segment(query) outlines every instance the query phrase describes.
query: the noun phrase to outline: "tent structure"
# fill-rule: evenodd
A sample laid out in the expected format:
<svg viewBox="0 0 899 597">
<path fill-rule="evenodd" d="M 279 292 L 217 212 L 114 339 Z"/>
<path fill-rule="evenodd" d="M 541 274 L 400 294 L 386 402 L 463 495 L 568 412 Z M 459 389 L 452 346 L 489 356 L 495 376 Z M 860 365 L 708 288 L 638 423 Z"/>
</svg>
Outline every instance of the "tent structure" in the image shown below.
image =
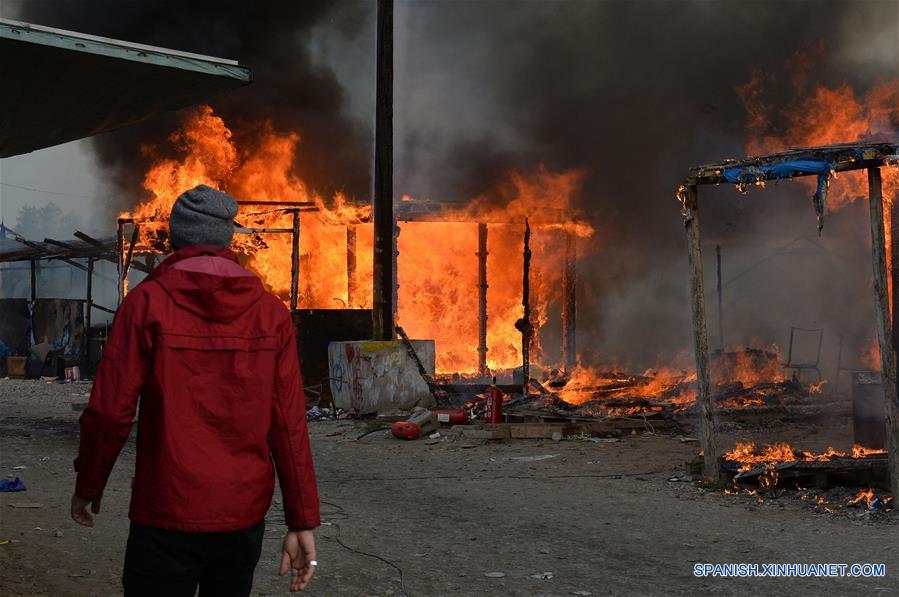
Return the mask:
<svg viewBox="0 0 899 597">
<path fill-rule="evenodd" d="M 899 491 L 899 400 L 897 396 L 897 364 L 896 351 L 899 347 L 899 301 L 891 301 L 888 276 L 892 276 L 892 288 L 899 289 L 899 266 L 887 272 L 887 250 L 891 255 L 891 263 L 899 265 L 899 202 L 892 202 L 890 232 L 891 246 L 887 248 L 882 187 L 881 168 L 899 164 L 899 143 L 851 143 L 799 149 L 742 160 L 728 160 L 714 164 L 695 167 L 679 187 L 677 194 L 687 235 L 691 273 L 690 288 L 698 389 L 699 433 L 706 476 L 718 479 L 719 474 L 717 442 L 710 382 L 708 336 L 705 312 L 704 284 L 700 233 L 699 186 L 705 184 L 734 184 L 743 189 L 753 186 L 764 187 L 766 182 L 812 175 L 818 176 L 813 202 L 817 214 L 819 231 L 823 225 L 830 179 L 837 172 L 866 169 L 868 174 L 875 300 L 886 424 L 887 448 L 892 491 Z"/>
<path fill-rule="evenodd" d="M 0 121 L 0 158 L 10 157 L 123 127 L 160 113 L 197 104 L 220 92 L 240 87 L 252 82 L 252 72 L 235 61 L 143 45 L 8 20 L 0 19 Z"/>
</svg>

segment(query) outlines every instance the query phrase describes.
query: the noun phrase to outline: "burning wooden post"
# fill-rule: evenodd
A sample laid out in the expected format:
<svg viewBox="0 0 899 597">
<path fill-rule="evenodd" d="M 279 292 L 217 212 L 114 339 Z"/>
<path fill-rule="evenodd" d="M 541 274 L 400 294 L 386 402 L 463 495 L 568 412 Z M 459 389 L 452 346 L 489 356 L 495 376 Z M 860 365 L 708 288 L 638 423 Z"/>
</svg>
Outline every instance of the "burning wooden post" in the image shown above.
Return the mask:
<svg viewBox="0 0 899 597">
<path fill-rule="evenodd" d="M 703 452 L 704 476 L 719 480 L 720 472 L 717 457 L 717 441 L 710 387 L 708 344 L 708 336 L 705 315 L 703 274 L 697 185 L 695 181 L 688 181 L 682 190 L 683 212 L 688 242 L 688 254 L 691 271 L 690 286 L 692 310 L 693 336 L 696 364 L 698 392 L 697 399 L 698 408 L 700 445 Z"/>
<path fill-rule="evenodd" d="M 530 351 L 533 332 L 530 311 L 530 283 L 529 279 L 531 258 L 530 241 L 531 231 L 527 217 L 525 220 L 523 259 L 523 279 L 522 294 L 523 316 L 515 325 L 522 335 L 522 394 L 525 398 L 529 395 L 530 381 Z"/>
<path fill-rule="evenodd" d="M 487 275 L 487 261 L 488 253 L 487 249 L 488 233 L 487 223 L 478 223 L 478 230 L 478 308 L 478 339 L 479 375 L 484 378 L 487 374 L 487 354 L 488 350 L 487 343 L 487 292 L 488 288 Z"/>
<path fill-rule="evenodd" d="M 576 236 L 570 232 L 565 232 L 565 267 L 563 274 L 562 328 L 562 344 L 563 362 L 567 371 L 571 371 L 577 364 L 576 339 L 576 315 L 577 311 L 576 298 L 576 261 L 577 257 Z"/>
<path fill-rule="evenodd" d="M 377 63 L 373 211 L 374 230 L 373 273 L 373 340 L 390 340 L 394 338 L 395 316 L 395 226 L 393 197 L 393 0 L 378 0 L 377 11 Z"/>
<path fill-rule="evenodd" d="M 299 210 L 292 210 L 292 244 L 291 267 L 291 277 L 290 300 L 291 310 L 295 311 L 298 305 L 300 257 L 300 217 Z"/>
<path fill-rule="evenodd" d="M 116 238 L 117 256 L 116 262 L 117 268 L 117 302 L 116 307 L 120 306 L 124 298 L 125 292 L 123 274 L 124 246 L 124 223 L 120 218 L 117 222 L 117 234 Z"/>
<path fill-rule="evenodd" d="M 357 300 L 356 296 L 357 292 L 356 276 L 357 262 L 357 253 L 356 240 L 357 233 L 355 224 L 350 224 L 346 226 L 346 251 L 347 273 L 347 308 L 352 308 L 357 304 Z"/>
<path fill-rule="evenodd" d="M 886 242 L 881 174 L 879 167 L 868 167 L 868 174 L 870 213 L 872 230 L 872 258 L 873 262 L 876 315 L 880 353 L 882 384 L 885 407 L 887 448 L 889 462 L 891 487 L 894 493 L 899 489 L 899 404 L 897 404 L 897 382 L 895 340 L 895 323 L 891 317 L 891 308 L 887 273 Z M 895 236 L 898 232 L 895 218 L 890 225 L 891 241 L 891 254 L 895 262 L 897 251 Z M 899 315 L 895 302 L 892 307 L 892 317 Z M 895 271 L 891 274 L 895 278 Z"/>
</svg>

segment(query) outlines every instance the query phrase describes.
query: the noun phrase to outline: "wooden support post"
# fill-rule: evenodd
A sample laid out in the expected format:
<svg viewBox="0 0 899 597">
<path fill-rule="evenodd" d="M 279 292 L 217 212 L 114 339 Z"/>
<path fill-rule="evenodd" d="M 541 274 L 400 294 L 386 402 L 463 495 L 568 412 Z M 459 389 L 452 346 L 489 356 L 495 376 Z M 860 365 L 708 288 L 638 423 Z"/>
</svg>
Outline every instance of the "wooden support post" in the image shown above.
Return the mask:
<svg viewBox="0 0 899 597">
<path fill-rule="evenodd" d="M 293 210 L 292 243 L 291 279 L 290 296 L 291 311 L 296 310 L 298 305 L 299 283 L 300 255 L 300 215 L 298 210 Z"/>
<path fill-rule="evenodd" d="M 37 295 L 37 279 L 36 260 L 32 259 L 30 262 L 30 300 L 33 308 Z"/>
<path fill-rule="evenodd" d="M 373 266 L 373 340 L 392 340 L 395 336 L 395 283 L 396 236 L 393 200 L 393 35 L 394 18 L 393 0 L 377 0 L 376 53 L 376 87 L 373 207 L 374 237 Z"/>
<path fill-rule="evenodd" d="M 488 236 L 487 223 L 478 223 L 478 306 L 478 343 L 479 373 L 482 378 L 487 376 L 487 355 L 488 351 L 487 340 L 487 324 L 488 320 L 487 307 L 487 293 L 488 289 L 487 270 L 487 262 L 488 252 L 487 248 Z"/>
<path fill-rule="evenodd" d="M 562 345 L 563 361 L 566 371 L 570 372 L 577 365 L 576 338 L 576 315 L 577 311 L 576 300 L 576 264 L 577 252 L 575 235 L 570 232 L 565 232 L 565 268 L 563 274 L 562 331 Z"/>
<path fill-rule="evenodd" d="M 718 323 L 718 335 L 719 345 L 722 355 L 722 366 L 726 361 L 724 357 L 725 347 L 724 333 L 723 316 L 723 297 L 721 255 L 721 246 L 716 244 L 716 255 L 717 291 Z"/>
<path fill-rule="evenodd" d="M 882 384 L 885 404 L 887 448 L 889 461 L 891 487 L 894 494 L 899 490 L 899 405 L 897 401 L 897 387 L 896 354 L 892 341 L 893 329 L 888 280 L 886 252 L 886 238 L 884 220 L 881 173 L 879 168 L 873 167 L 868 169 L 870 213 L 872 230 L 872 256 L 874 271 L 874 280 L 876 315 L 880 353 Z M 896 251 L 896 240 L 893 236 L 890 249 L 895 261 Z M 891 223 L 891 234 L 897 233 L 896 224 Z"/>
<path fill-rule="evenodd" d="M 94 262 L 94 258 L 88 258 L 87 265 L 85 303 L 85 312 L 84 316 L 85 326 L 84 352 L 82 358 L 84 363 L 88 363 L 89 353 L 89 341 L 92 319 L 93 300 L 92 299 Z"/>
<path fill-rule="evenodd" d="M 125 284 L 123 275 L 124 271 L 123 267 L 124 253 L 124 223 L 120 221 L 117 224 L 116 262 L 117 266 L 117 307 L 120 306 L 124 298 L 125 290 L 124 286 Z"/>
<path fill-rule="evenodd" d="M 530 381 L 530 351 L 533 332 L 530 309 L 530 267 L 532 254 L 530 248 L 531 231 L 527 217 L 525 223 L 523 258 L 523 283 L 522 294 L 523 316 L 519 323 L 518 328 L 522 335 L 522 394 L 525 399 L 529 395 Z"/>
<path fill-rule="evenodd" d="M 688 254 L 691 271 L 690 284 L 694 347 L 696 361 L 697 383 L 698 422 L 700 445 L 703 452 L 704 474 L 707 478 L 720 479 L 720 473 L 717 455 L 718 450 L 710 383 L 707 324 L 705 314 L 703 272 L 698 197 L 698 190 L 696 184 L 688 184 L 686 188 L 685 209 L 685 224 L 688 242 Z"/>
<path fill-rule="evenodd" d="M 347 308 L 353 308 L 357 303 L 357 285 L 356 280 L 357 258 L 357 242 L 356 238 L 357 234 L 355 223 L 346 225 L 346 251 L 347 273 Z"/>
</svg>

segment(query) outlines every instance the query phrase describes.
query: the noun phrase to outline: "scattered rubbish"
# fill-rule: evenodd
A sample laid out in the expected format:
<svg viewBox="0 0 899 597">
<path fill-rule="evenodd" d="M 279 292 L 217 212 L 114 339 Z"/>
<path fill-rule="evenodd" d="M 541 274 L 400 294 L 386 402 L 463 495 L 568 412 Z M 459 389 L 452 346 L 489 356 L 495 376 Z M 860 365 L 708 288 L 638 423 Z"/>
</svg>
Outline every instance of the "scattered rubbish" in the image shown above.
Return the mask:
<svg viewBox="0 0 899 597">
<path fill-rule="evenodd" d="M 468 412 L 463 408 L 455 408 L 453 409 L 440 409 L 434 411 L 437 417 L 438 423 L 444 423 L 454 425 L 466 424 L 469 420 Z"/>
<path fill-rule="evenodd" d="M 558 442 L 562 440 L 563 436 L 561 432 L 556 431 L 552 433 L 552 437 L 551 438 L 554 442 Z"/>
<path fill-rule="evenodd" d="M 560 455 L 558 454 L 544 454 L 542 455 L 525 456 L 517 457 L 513 457 L 509 460 L 512 460 L 522 462 L 533 462 L 545 460 L 554 458 Z"/>
<path fill-rule="evenodd" d="M 540 580 L 552 580 L 554 576 L 552 572 L 544 572 L 536 574 L 530 576 L 530 578 Z"/>
<path fill-rule="evenodd" d="M 616 443 L 620 441 L 618 438 L 607 438 L 591 437 L 588 441 L 599 444 L 605 444 Z"/>
<path fill-rule="evenodd" d="M 579 433 L 575 434 L 567 435 L 566 440 L 571 441 L 580 441 L 582 442 L 587 441 L 591 441 L 593 440 L 592 436 L 588 433 Z"/>
<path fill-rule="evenodd" d="M 25 470 L 27 467 L 23 465 L 19 465 L 21 466 L 16 466 L 12 467 L 12 470 Z"/>
<path fill-rule="evenodd" d="M 63 534 L 61 530 L 58 529 L 54 531 L 54 537 L 59 538 L 63 536 Z"/>
<path fill-rule="evenodd" d="M 9 506 L 13 508 L 22 509 L 38 509 L 43 507 L 43 503 L 33 502 L 18 502 L 16 503 L 10 503 Z"/>
<path fill-rule="evenodd" d="M 342 432 L 340 431 L 334 431 L 327 434 L 326 433 L 326 437 L 333 437 L 342 435 Z"/>
<path fill-rule="evenodd" d="M 507 575 L 503 572 L 489 572 L 484 574 L 485 577 L 492 578 L 503 578 Z"/>
<path fill-rule="evenodd" d="M 572 595 L 585 596 L 590 596 L 593 594 L 589 591 L 583 591 L 577 590 L 579 591 L 572 591 L 571 593 Z"/>
<path fill-rule="evenodd" d="M 40 462 L 45 462 L 50 460 L 50 457 L 46 456 L 40 459 Z"/>
<path fill-rule="evenodd" d="M 0 545 L 6 545 L 11 543 L 11 541 L 7 539 L 0 539 Z"/>
<path fill-rule="evenodd" d="M 460 448 L 465 449 L 469 449 L 478 447 L 482 445 L 484 445 L 480 443 L 464 443 L 466 444 L 461 444 Z"/>
<path fill-rule="evenodd" d="M 40 527 L 34 527 L 33 530 L 36 531 L 42 531 L 44 530 Z"/>
<path fill-rule="evenodd" d="M 427 409 L 420 407 L 415 407 L 406 421 L 397 421 L 393 424 L 391 429 L 393 436 L 398 439 L 411 440 L 417 439 L 423 431 L 427 431 L 436 427 L 436 418 L 433 412 Z"/>
<path fill-rule="evenodd" d="M 19 477 L 15 477 L 15 479 L 11 481 L 9 480 L 0 480 L 0 492 L 16 492 L 27 491 L 26 487 Z"/>
<path fill-rule="evenodd" d="M 439 439 L 441 436 L 440 432 L 435 432 L 430 435 L 429 434 L 429 439 Z"/>
<path fill-rule="evenodd" d="M 698 442 L 697 438 L 688 437 L 684 436 L 681 436 L 678 438 L 680 442 L 685 443 L 691 443 Z"/>
</svg>

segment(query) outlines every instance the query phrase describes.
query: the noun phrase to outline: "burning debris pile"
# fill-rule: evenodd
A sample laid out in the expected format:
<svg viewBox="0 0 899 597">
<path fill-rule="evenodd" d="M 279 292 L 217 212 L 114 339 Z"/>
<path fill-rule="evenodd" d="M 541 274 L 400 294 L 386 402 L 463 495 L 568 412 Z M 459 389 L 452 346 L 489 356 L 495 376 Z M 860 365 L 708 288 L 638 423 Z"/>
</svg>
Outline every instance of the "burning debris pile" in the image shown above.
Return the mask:
<svg viewBox="0 0 899 597">
<path fill-rule="evenodd" d="M 776 443 L 759 450 L 753 442 L 737 443 L 735 448 L 721 456 L 721 470 L 738 486 L 756 485 L 762 491 L 785 486 L 802 486 L 830 487 L 842 485 L 874 485 L 887 486 L 887 455 L 885 449 L 872 449 L 855 444 L 848 453 L 829 447 L 821 454 L 796 450 L 788 443 Z"/>
<path fill-rule="evenodd" d="M 640 376 L 614 371 L 605 372 L 583 367 L 576 368 L 569 377 L 563 372 L 548 377 L 546 384 L 552 391 L 552 400 L 544 400 L 543 408 L 584 416 L 616 417 L 685 414 L 694 413 L 696 406 L 696 376 L 691 367 L 668 366 L 647 370 Z M 809 396 L 820 393 L 822 383 L 804 385 L 786 374 L 779 351 L 774 347 L 767 349 L 746 348 L 738 351 L 718 352 L 713 355 L 713 391 L 719 412 L 726 414 L 729 409 L 760 409 L 806 403 Z"/>
</svg>

